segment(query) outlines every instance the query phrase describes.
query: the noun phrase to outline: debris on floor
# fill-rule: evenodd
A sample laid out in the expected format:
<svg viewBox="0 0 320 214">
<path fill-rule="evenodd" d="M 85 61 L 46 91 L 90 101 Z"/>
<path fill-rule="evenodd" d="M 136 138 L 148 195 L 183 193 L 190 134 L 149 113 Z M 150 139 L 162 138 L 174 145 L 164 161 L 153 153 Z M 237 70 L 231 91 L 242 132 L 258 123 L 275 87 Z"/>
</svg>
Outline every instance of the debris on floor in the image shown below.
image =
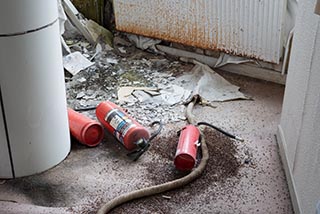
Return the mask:
<svg viewBox="0 0 320 214">
<path fill-rule="evenodd" d="M 76 51 L 76 52 L 71 53 L 63 58 L 63 64 L 65 69 L 73 75 L 75 75 L 81 71 L 93 65 L 94 63 L 89 60 L 80 53 L 81 52 Z"/>
<path fill-rule="evenodd" d="M 155 46 L 156 45 L 162 42 L 161 41 L 161 40 L 154 39 L 138 35 L 131 34 L 127 34 L 128 39 L 135 44 L 136 47 L 143 50 L 152 49 L 154 51 L 156 51 L 157 50 Z"/>
<path fill-rule="evenodd" d="M 228 64 L 238 64 L 251 62 L 255 63 L 256 61 L 252 59 L 249 59 L 245 57 L 236 56 L 224 53 L 221 53 L 214 67 L 215 68 L 223 67 L 224 66 Z"/>
<path fill-rule="evenodd" d="M 156 88 L 134 87 L 121 87 L 118 92 L 118 99 L 120 102 L 135 103 L 135 102 L 146 103 L 152 104 L 153 103 L 161 105 L 174 105 L 180 103 L 180 104 L 184 103 L 189 99 L 191 95 L 191 91 L 185 89 L 179 86 L 175 85 L 170 85 L 168 86 L 163 86 L 163 88 Z"/>
</svg>

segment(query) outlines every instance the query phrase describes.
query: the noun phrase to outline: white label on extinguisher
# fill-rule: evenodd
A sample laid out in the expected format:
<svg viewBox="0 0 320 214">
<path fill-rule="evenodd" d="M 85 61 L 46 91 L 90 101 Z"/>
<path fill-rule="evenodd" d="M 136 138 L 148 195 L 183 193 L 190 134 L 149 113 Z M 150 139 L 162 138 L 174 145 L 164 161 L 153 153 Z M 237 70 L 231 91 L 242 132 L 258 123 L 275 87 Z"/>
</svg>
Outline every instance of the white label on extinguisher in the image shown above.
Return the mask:
<svg viewBox="0 0 320 214">
<path fill-rule="evenodd" d="M 132 122 L 132 120 L 127 117 L 124 113 L 117 109 L 113 109 L 113 110 L 109 112 L 107 116 L 105 117 L 105 121 L 109 123 L 114 129 L 114 135 L 119 141 L 123 143 L 123 140 L 128 131 L 132 128 L 137 126 Z"/>
<path fill-rule="evenodd" d="M 110 124 L 113 128 L 117 130 L 121 123 L 126 122 L 118 115 L 116 115 L 111 119 Z"/>
</svg>

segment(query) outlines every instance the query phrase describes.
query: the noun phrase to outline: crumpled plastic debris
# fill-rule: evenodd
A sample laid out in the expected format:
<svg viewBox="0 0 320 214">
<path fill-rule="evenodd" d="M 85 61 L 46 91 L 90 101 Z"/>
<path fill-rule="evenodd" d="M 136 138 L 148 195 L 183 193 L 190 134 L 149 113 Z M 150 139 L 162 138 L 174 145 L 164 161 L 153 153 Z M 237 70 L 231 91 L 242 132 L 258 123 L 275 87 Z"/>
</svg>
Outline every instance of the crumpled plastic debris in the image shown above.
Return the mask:
<svg viewBox="0 0 320 214">
<path fill-rule="evenodd" d="M 161 43 L 161 40 L 154 39 L 138 35 L 130 34 L 127 35 L 127 36 L 129 40 L 135 44 L 137 48 L 144 50 L 146 50 L 150 48 L 155 51 L 157 51 L 156 47 L 154 46 Z"/>
<path fill-rule="evenodd" d="M 232 84 L 226 80 L 224 78 L 214 71 L 208 66 L 198 62 L 194 61 L 195 65 L 196 64 L 192 71 L 177 78 L 176 83 L 188 90 L 193 90 L 192 95 L 199 95 L 203 99 L 210 102 L 221 101 L 219 102 L 240 99 L 249 99 L 244 94 L 239 91 L 240 87 L 236 86 Z"/>
</svg>

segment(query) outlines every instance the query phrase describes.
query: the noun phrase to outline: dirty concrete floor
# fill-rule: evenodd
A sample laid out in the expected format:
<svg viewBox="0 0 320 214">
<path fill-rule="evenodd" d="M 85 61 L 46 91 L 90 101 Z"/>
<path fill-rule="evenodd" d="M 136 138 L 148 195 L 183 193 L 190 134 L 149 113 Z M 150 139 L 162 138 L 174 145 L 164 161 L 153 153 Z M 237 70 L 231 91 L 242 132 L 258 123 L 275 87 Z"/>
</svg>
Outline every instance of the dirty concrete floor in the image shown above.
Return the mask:
<svg viewBox="0 0 320 214">
<path fill-rule="evenodd" d="M 245 139 L 244 143 L 231 140 L 212 130 L 206 129 L 206 137 L 209 144 L 210 160 L 207 169 L 201 178 L 186 187 L 149 198 L 131 202 L 113 210 L 112 213 L 281 213 L 293 213 L 288 190 L 274 135 L 280 118 L 284 87 L 279 85 L 218 71 L 223 76 L 231 82 L 241 87 L 241 91 L 252 98 L 252 100 L 242 100 L 220 103 L 216 103 L 217 108 L 197 106 L 194 111 L 198 121 L 205 121 L 219 126 Z M 123 193 L 175 179 L 184 175 L 174 169 L 173 160 L 178 138 L 176 132 L 187 123 L 178 119 L 172 120 L 172 116 L 175 112 L 165 106 L 156 108 L 163 108 L 156 117 L 167 117 L 164 131 L 155 140 L 150 150 L 136 162 L 129 160 L 126 155 L 127 151 L 110 136 L 106 134 L 105 138 L 101 144 L 94 148 L 89 148 L 80 144 L 73 139 L 71 153 L 61 164 L 41 174 L 28 177 L 0 182 L 0 213 L 96 213 L 97 209 L 105 202 Z M 77 93 L 82 90 L 104 90 L 103 87 L 107 87 L 108 94 L 101 93 L 100 99 L 114 99 L 114 85 L 105 85 L 107 81 L 97 82 L 113 76 L 106 73 L 104 77 L 100 71 L 93 71 L 82 72 L 86 79 L 87 83 L 83 88 L 67 81 L 68 105 L 73 106 L 79 105 L 80 101 L 76 99 Z M 124 106 L 145 125 L 152 119 L 139 110 L 139 104 L 131 107 Z M 188 65 L 174 63 L 169 67 L 187 69 Z M 126 68 L 116 64 L 118 71 Z M 88 112 L 88 116 L 93 116 L 94 112 Z M 105 69 L 113 69 L 109 64 Z M 118 81 L 116 77 L 112 81 Z M 171 110 L 169 114 L 164 112 Z"/>
</svg>

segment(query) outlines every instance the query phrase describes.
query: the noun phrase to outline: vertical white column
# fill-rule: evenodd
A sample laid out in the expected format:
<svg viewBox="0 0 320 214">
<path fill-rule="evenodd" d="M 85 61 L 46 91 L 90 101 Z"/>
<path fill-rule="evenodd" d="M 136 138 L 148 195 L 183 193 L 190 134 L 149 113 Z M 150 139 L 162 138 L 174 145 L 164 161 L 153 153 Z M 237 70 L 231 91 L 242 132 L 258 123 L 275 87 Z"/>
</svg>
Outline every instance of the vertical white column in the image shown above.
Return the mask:
<svg viewBox="0 0 320 214">
<path fill-rule="evenodd" d="M 12 163 L 12 177 L 21 177 L 41 172 L 54 166 L 63 160 L 68 154 L 70 150 L 70 139 L 68 125 L 66 99 L 59 28 L 57 2 L 56 0 L 30 0 L 26 1 L 16 0 L 11 0 L 1 5 L 0 10 L 0 84 L 2 91 L 2 111 L 7 119 L 0 117 L 0 152 L 4 154 L 8 153 Z M 0 164 L 0 177 L 8 177 L 8 164 Z M 5 154 L 2 158 L 8 163 L 8 158 Z M 4 138 L 2 129 L 6 130 Z"/>
<path fill-rule="evenodd" d="M 317 204 L 320 200 L 320 103 L 320 17 L 313 13 L 316 1 L 303 0 L 299 2 L 299 10 L 296 22 L 295 32 L 289 68 L 281 122 L 279 128 L 280 149 L 282 147 L 282 159 L 283 159 L 296 213 L 315 213 Z"/>
</svg>

